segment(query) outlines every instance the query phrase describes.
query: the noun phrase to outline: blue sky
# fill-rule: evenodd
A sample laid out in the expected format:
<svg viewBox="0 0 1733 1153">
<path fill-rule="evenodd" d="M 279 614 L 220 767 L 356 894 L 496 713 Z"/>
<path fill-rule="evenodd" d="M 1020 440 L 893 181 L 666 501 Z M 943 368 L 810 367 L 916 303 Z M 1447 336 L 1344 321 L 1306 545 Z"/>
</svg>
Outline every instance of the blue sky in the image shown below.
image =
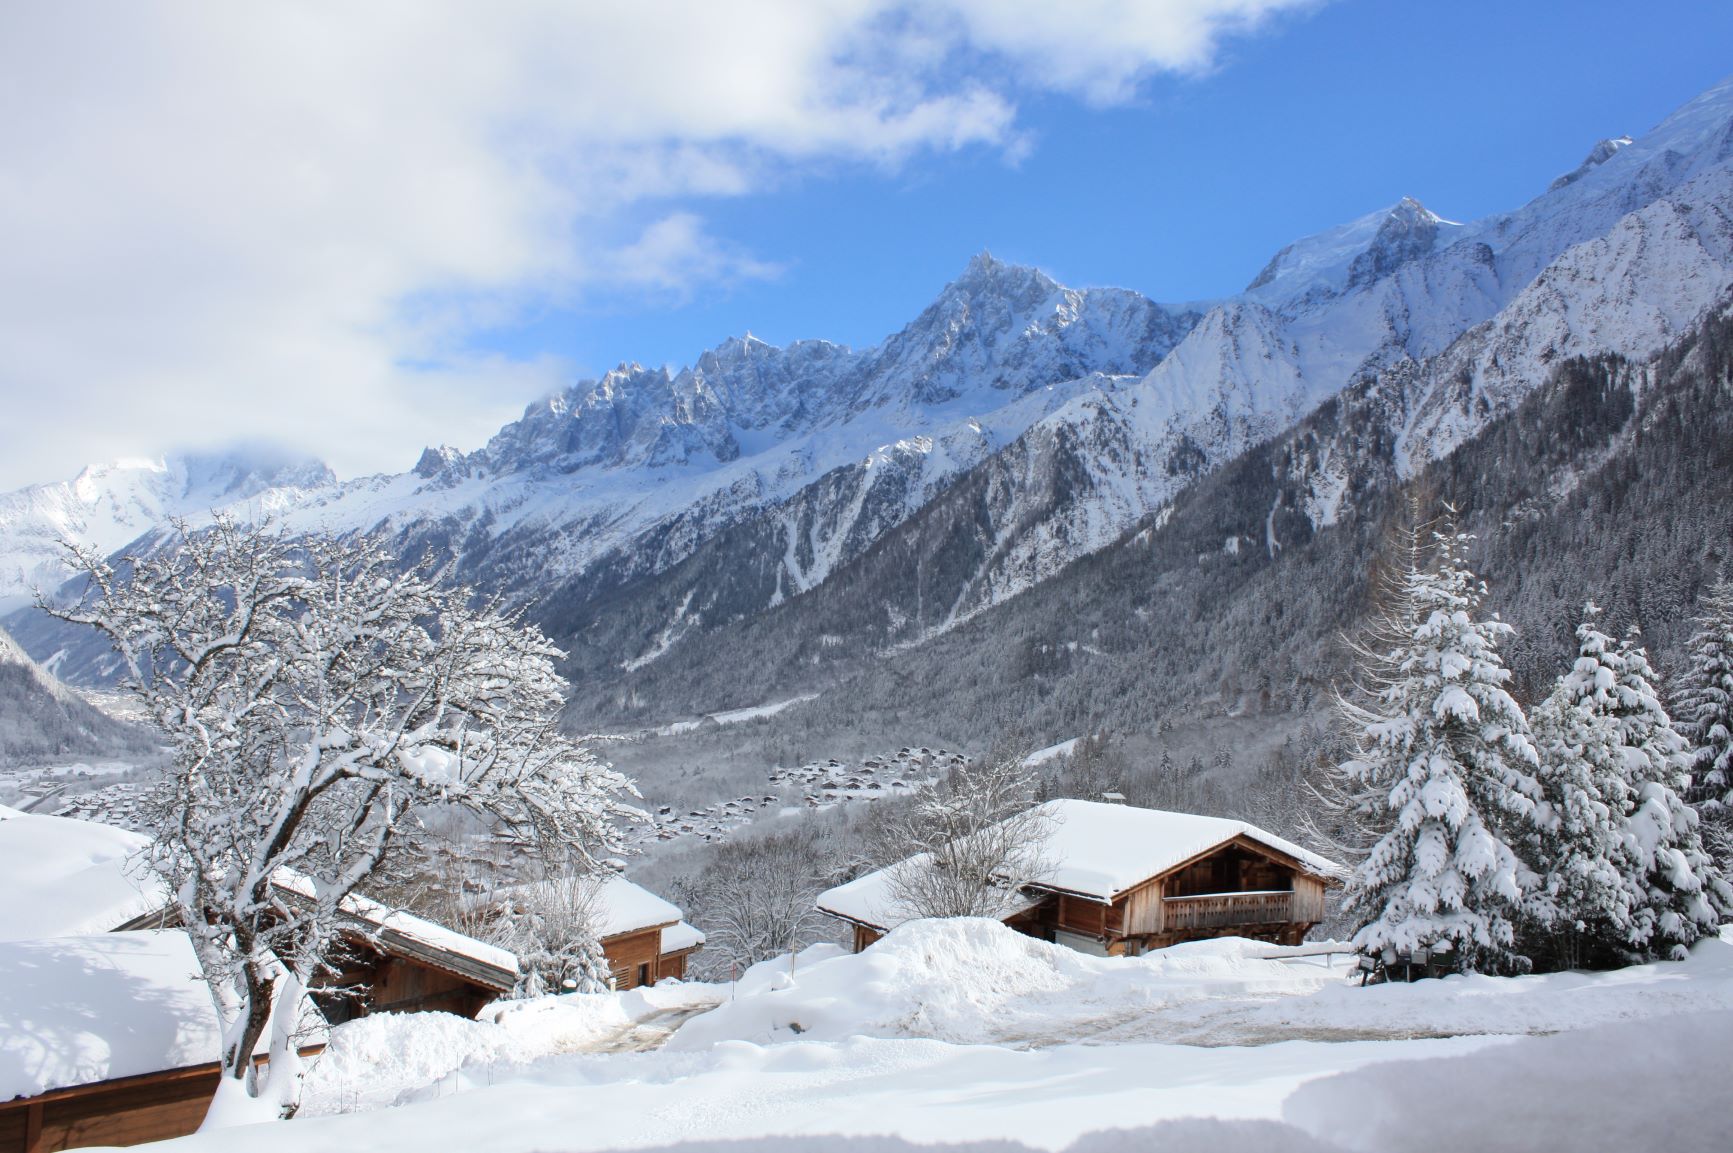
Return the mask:
<svg viewBox="0 0 1733 1153">
<path fill-rule="evenodd" d="M 908 321 L 980 250 L 1041 267 L 1066 284 L 1127 286 L 1160 300 L 1199 299 L 1237 293 L 1285 243 L 1412 195 L 1446 218 L 1466 220 L 1517 207 L 1575 164 L 1604 136 L 1645 132 L 1678 105 L 1733 71 L 1733 3 L 1548 3 L 1463 1 L 1447 4 L 1338 0 L 1228 43 L 1212 71 L 1201 77 L 1157 76 L 1128 107 L 1094 108 L 1065 96 L 1046 96 L 1021 108 L 1031 150 L 1018 164 L 989 147 L 919 160 L 892 174 L 849 163 L 788 177 L 776 191 L 734 199 L 693 202 L 718 232 L 786 270 L 774 280 L 705 288 L 688 303 L 630 293 L 596 299 L 578 311 L 546 311 L 524 329 L 486 334 L 483 342 L 519 355 L 553 349 L 590 374 L 625 360 L 683 365 L 725 337 L 749 331 L 776 344 L 810 336 L 871 345 Z"/>
<path fill-rule="evenodd" d="M 324 458 L 343 476 L 407 469 L 426 443 L 474 449 L 533 399 L 625 360 L 682 365 L 731 334 L 872 344 L 913 318 L 979 250 L 1044 268 L 1068 285 L 1121 285 L 1169 302 L 1235 293 L 1287 242 L 1413 195 L 1442 215 L 1465 220 L 1521 205 L 1608 135 L 1640 132 L 1733 70 L 1733 3 L 1416 3 L 1364 0 L 594 0 L 287 0 L 273 5 L 67 1 L 0 7 L 0 275 L 0 490 L 74 475 L 86 462 L 267 441 Z"/>
</svg>

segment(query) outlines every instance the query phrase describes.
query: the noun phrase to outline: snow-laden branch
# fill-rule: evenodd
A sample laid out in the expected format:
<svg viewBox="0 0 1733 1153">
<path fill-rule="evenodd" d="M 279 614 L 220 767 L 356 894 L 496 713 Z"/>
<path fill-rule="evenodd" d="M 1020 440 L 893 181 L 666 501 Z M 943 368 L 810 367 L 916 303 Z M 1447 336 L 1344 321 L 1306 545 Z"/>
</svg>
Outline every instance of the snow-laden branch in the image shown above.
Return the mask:
<svg viewBox="0 0 1733 1153">
<path fill-rule="evenodd" d="M 404 569 L 377 542 L 298 538 L 221 519 L 199 534 L 180 524 L 176 548 L 122 561 L 121 572 L 88 549 L 70 548 L 73 564 L 88 577 L 84 598 L 70 607 L 43 606 L 61 619 L 90 625 L 107 634 L 129 670 L 127 683 L 173 747 L 173 772 L 151 798 L 152 864 L 169 881 L 227 1027 L 226 1072 L 246 1080 L 255 1046 L 270 1020 L 273 990 L 309 985 L 326 961 L 338 930 L 340 905 L 379 865 L 404 821 L 417 809 L 440 804 L 470 810 L 513 837 L 534 841 L 546 859 L 580 872 L 619 852 L 618 818 L 636 814 L 623 799 L 637 794 L 630 783 L 557 725 L 566 689 L 553 664 L 561 654 L 537 629 L 466 590 L 438 587 L 423 566 Z M 288 872 L 311 879 L 294 901 L 284 900 L 275 882 Z"/>
</svg>

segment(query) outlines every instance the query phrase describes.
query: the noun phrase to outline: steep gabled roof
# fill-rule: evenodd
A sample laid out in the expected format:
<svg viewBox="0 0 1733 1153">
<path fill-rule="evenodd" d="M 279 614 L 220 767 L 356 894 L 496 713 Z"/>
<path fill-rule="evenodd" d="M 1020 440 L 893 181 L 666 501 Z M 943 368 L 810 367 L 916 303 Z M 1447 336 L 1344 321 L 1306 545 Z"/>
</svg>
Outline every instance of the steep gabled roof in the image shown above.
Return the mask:
<svg viewBox="0 0 1733 1153">
<path fill-rule="evenodd" d="M 620 875 L 608 877 L 601 885 L 598 894 L 598 936 L 604 940 L 624 934 L 652 928 L 673 926 L 681 921 L 682 912 L 678 907 Z"/>
<path fill-rule="evenodd" d="M 407 912 L 393 908 L 358 894 L 349 894 L 340 904 L 339 915 L 384 952 L 414 960 L 455 974 L 498 992 L 514 987 L 520 970 L 516 954 Z M 315 892 L 313 879 L 288 869 L 278 869 L 271 882 L 281 892 L 309 901 Z"/>
</svg>

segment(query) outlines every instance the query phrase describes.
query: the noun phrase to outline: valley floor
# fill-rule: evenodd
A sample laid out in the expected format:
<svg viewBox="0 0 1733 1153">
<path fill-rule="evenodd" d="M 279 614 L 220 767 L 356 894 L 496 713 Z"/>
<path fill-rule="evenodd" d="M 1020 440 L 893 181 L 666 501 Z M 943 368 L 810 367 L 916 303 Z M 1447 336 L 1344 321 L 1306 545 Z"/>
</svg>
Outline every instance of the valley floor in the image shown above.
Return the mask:
<svg viewBox="0 0 1733 1153">
<path fill-rule="evenodd" d="M 581 1150 L 687 1148 L 718 1140 L 738 1149 L 874 1151 L 992 1141 L 995 1149 L 1340 1151 L 1427 1148 L 1621 1150 L 1726 1148 L 1726 1065 L 1733 1048 L 1733 934 L 1700 943 L 1689 960 L 1603 973 L 1504 979 L 1471 977 L 1360 989 L 1341 958 L 1264 958 L 1267 947 L 1237 939 L 1182 947 L 1135 959 L 1096 959 L 1021 937 L 991 922 L 913 922 L 857 957 L 823 946 L 749 970 L 736 986 L 677 985 L 618 995 L 552 998 L 505 1007 L 483 1023 L 429 1015 L 370 1019 L 336 1029 L 331 1049 L 309 1075 L 305 1113 L 295 1121 L 200 1134 L 171 1144 L 176 1151 L 433 1150 Z"/>
</svg>

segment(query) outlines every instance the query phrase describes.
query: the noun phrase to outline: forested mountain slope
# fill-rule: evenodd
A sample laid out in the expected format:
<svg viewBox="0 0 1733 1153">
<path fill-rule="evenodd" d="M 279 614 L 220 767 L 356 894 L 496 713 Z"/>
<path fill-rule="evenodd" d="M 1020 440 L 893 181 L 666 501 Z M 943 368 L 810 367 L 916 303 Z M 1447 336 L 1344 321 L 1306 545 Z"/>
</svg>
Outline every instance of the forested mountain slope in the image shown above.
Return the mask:
<svg viewBox="0 0 1733 1153">
<path fill-rule="evenodd" d="M 983 474 L 973 474 L 824 586 L 768 614 L 690 639 L 675 660 L 644 666 L 617 682 L 580 679 L 573 715 L 612 724 L 665 713 L 672 701 L 709 709 L 821 690 L 822 695 L 763 724 L 841 741 L 859 730 L 982 745 L 1015 726 L 1041 742 L 1099 728 L 1148 733 L 1163 717 L 1314 713 L 1347 672 L 1341 636 L 1361 623 L 1368 604 L 1368 577 L 1410 490 L 1457 507 L 1477 539 L 1471 559 L 1490 586 L 1489 606 L 1518 627 L 1509 655 L 1521 697 L 1534 699 L 1562 666 L 1583 599 L 1600 601 L 1611 630 L 1639 624 L 1664 670 L 1689 631 L 1696 600 L 1733 548 L 1733 317 L 1724 310 L 1645 364 L 1610 355 L 1563 362 L 1512 411 L 1493 419 L 1448 457 L 1404 479 L 1387 418 L 1387 381 L 1366 381 L 1187 490 L 1116 545 L 1079 560 L 1058 576 L 922 644 L 897 644 L 894 625 L 951 566 L 968 569 L 983 540 L 970 532 L 990 494 Z M 1342 462 L 1338 515 L 1327 525 L 1306 514 L 1320 458 Z"/>
<path fill-rule="evenodd" d="M 152 746 L 146 735 L 105 715 L 66 688 L 30 659 L 4 631 L 0 631 L 0 766 L 23 761 L 53 760 L 65 757 L 121 757 L 148 752 Z"/>
</svg>

